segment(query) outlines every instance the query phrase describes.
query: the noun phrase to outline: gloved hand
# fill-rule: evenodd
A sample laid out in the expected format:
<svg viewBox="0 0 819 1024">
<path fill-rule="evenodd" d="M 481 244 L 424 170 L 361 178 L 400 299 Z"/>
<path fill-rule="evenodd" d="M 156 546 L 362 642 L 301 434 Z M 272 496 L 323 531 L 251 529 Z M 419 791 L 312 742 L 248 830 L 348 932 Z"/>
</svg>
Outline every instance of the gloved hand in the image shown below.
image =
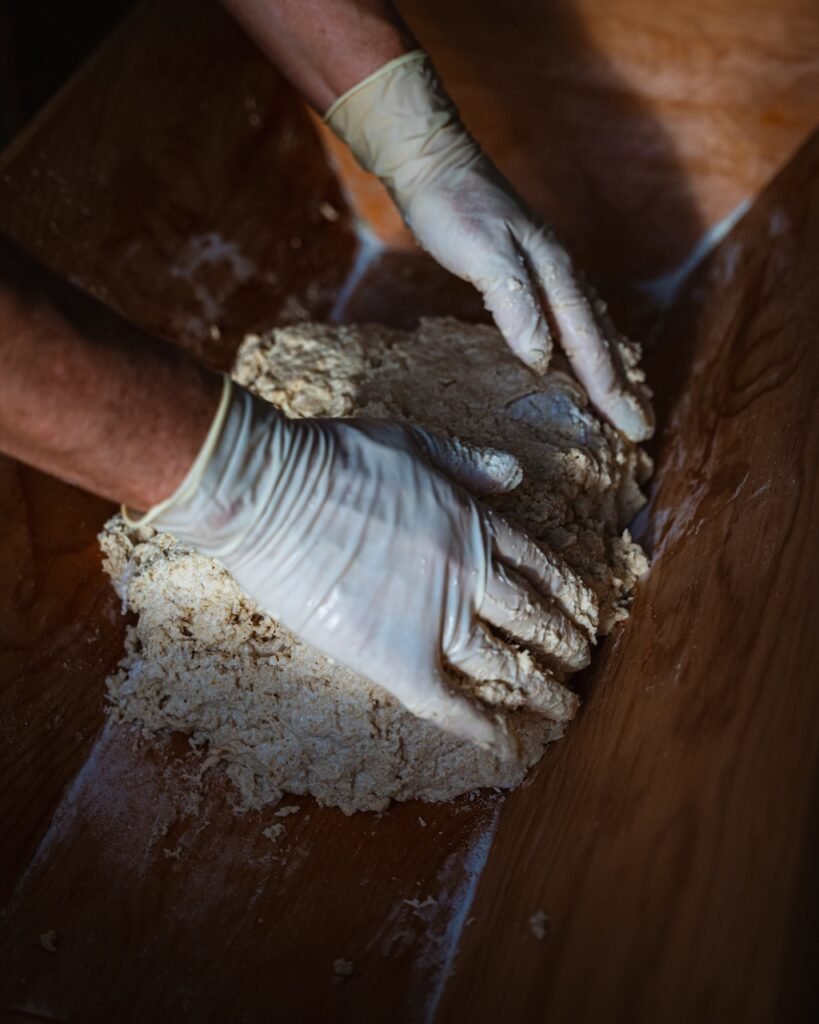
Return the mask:
<svg viewBox="0 0 819 1024">
<path fill-rule="evenodd" d="M 464 127 L 425 53 L 416 51 L 391 62 L 340 97 L 327 112 L 324 119 L 351 148 L 360 163 L 382 179 L 419 243 L 446 269 L 477 286 L 509 346 L 527 365 L 544 372 L 550 362 L 553 329 L 595 407 L 631 440 L 644 440 L 654 431 L 650 397 L 637 364 L 639 352 L 614 329 L 602 304 L 584 287 L 566 250 L 526 207 Z"/>
<path fill-rule="evenodd" d="M 256 604 L 311 645 L 392 693 L 413 713 L 506 757 L 510 752 L 503 728 L 466 695 L 506 707 L 524 707 L 558 721 L 572 718 L 578 699 L 548 669 L 576 670 L 587 664 L 597 616 L 594 596 L 563 562 L 477 502 L 465 489 L 486 495 L 514 488 L 522 477 L 518 461 L 507 453 L 470 446 L 393 422 L 349 419 L 289 419 L 267 403 L 226 379 L 223 399 L 205 445 L 176 493 L 137 521 L 124 509 L 131 525 L 151 524 L 221 561 Z M 515 643 L 521 642 L 543 656 L 542 666 Z"/>
</svg>

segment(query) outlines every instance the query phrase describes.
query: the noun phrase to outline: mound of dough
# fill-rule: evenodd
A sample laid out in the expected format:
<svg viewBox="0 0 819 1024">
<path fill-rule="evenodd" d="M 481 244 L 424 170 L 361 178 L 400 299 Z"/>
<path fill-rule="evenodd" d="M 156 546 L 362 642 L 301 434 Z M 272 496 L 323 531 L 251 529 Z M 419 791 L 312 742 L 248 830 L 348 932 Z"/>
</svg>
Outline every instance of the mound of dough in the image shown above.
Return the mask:
<svg viewBox="0 0 819 1024">
<path fill-rule="evenodd" d="M 307 647 L 248 600 L 220 564 L 151 529 L 132 530 L 115 516 L 100 535 L 107 570 L 125 606 L 138 614 L 138 623 L 129 629 L 126 657 L 108 684 L 112 713 L 118 721 L 138 723 L 148 731 L 181 730 L 208 753 L 208 764 L 222 763 L 239 792 L 239 806 L 250 809 L 280 799 L 284 793 L 307 794 L 347 812 L 384 809 L 392 800 L 442 801 L 481 786 L 514 787 L 563 727 L 518 710 L 506 716 L 519 741 L 519 759 L 506 763 L 411 716 L 387 693 Z M 477 443 L 508 449 L 521 458 L 526 475 L 519 489 L 490 502 L 560 552 L 598 594 L 602 634 L 627 614 L 630 594 L 648 562 L 625 528 L 644 501 L 640 488 L 651 468 L 643 452 L 594 415 L 580 386 L 564 366 L 540 378 L 517 362 L 495 329 L 436 318 L 424 321 L 414 333 L 375 327 L 334 327 L 306 324 L 246 338 L 237 357 L 233 377 L 293 416 L 367 416 L 405 419 Z"/>
</svg>

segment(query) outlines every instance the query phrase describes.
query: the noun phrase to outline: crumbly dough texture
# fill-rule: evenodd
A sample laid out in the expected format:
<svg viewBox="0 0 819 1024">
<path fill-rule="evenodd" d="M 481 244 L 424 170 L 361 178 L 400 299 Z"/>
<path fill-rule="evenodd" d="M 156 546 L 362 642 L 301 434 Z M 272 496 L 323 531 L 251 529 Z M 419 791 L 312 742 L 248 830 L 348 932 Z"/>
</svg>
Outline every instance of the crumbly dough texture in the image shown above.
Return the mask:
<svg viewBox="0 0 819 1024">
<path fill-rule="evenodd" d="M 519 759 L 505 763 L 407 713 L 389 694 L 309 648 L 253 605 L 219 564 L 151 528 L 131 529 L 116 515 L 100 534 L 106 568 L 122 600 L 139 618 L 128 632 L 126 656 L 108 684 L 112 714 L 118 721 L 137 723 L 150 732 L 169 729 L 185 731 L 194 747 L 206 749 L 209 763 L 222 763 L 238 791 L 238 807 L 251 809 L 280 799 L 284 793 L 307 794 L 347 812 L 385 809 L 392 800 L 443 801 L 479 787 L 516 786 L 549 743 L 562 735 L 562 726 L 519 710 L 506 715 L 519 744 Z M 236 359 L 234 378 L 293 416 L 361 416 L 404 419 L 473 442 L 510 450 L 523 461 L 525 480 L 513 493 L 492 499 L 491 504 L 559 551 L 599 596 L 601 634 L 625 617 L 636 580 L 647 568 L 646 556 L 624 528 L 645 500 L 639 488 L 651 471 L 647 455 L 596 416 L 565 363 L 539 378 L 513 358 L 496 329 L 431 318 L 409 333 L 376 326 L 338 327 L 304 324 L 246 338 Z"/>
</svg>

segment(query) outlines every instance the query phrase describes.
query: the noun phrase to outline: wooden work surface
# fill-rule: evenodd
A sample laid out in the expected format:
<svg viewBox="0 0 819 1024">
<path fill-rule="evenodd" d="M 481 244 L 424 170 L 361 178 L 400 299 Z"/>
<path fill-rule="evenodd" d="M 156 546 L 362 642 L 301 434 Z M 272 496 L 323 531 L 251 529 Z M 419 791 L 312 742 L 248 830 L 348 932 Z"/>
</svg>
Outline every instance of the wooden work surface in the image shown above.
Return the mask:
<svg viewBox="0 0 819 1024">
<path fill-rule="evenodd" d="M 276 810 L 236 817 L 217 778 L 195 808 L 184 776 L 198 765 L 182 739 L 157 747 L 104 724 L 104 681 L 121 656 L 124 621 L 101 568 L 95 537 L 111 506 L 7 460 L 0 462 L 0 886 L 0 1019 L 98 1022 L 324 1020 L 780 1021 L 807 1015 L 814 996 L 818 679 L 811 641 L 817 631 L 819 392 L 819 140 L 813 139 L 695 277 L 666 319 L 649 357 L 661 415 L 656 490 L 642 527 L 656 559 L 628 623 L 603 645 L 581 685 L 588 698 L 578 719 L 520 790 L 349 818 L 300 798 L 278 845 L 262 836 Z M 383 254 L 349 287 L 356 242 L 342 195 L 299 103 L 214 4 L 153 1 L 142 6 L 5 155 L 0 166 L 0 226 L 49 263 L 141 324 L 224 366 L 245 331 L 306 318 L 374 318 L 405 325 L 421 312 L 480 316 L 475 296 L 414 252 Z M 505 4 L 527 60 L 510 60 L 508 34 L 491 62 L 483 4 L 471 5 L 458 48 L 446 42 L 456 3 L 437 22 L 432 3 L 403 5 L 444 67 L 453 92 L 479 116 L 486 96 L 520 95 L 527 73 L 548 92 L 550 117 L 537 131 L 558 134 L 571 108 L 572 145 L 534 200 L 557 220 L 601 276 L 615 282 L 624 317 L 645 323 L 645 310 L 623 286 L 648 267 L 665 271 L 699 233 L 785 164 L 817 119 L 805 86 L 816 81 L 816 19 L 796 0 L 790 24 L 773 14 L 790 6 L 756 2 L 739 41 L 731 38 L 723 8 L 679 0 L 666 7 L 623 0 L 591 28 L 589 3 L 555 4 L 572 62 L 538 64 L 531 4 Z M 736 102 L 737 80 L 720 67 L 698 89 L 758 160 L 732 159 L 727 141 L 690 159 L 694 124 L 709 104 L 690 99 L 685 31 L 744 71 L 743 95 L 766 94 L 765 118 Z M 636 143 L 645 136 L 687 140 L 689 160 L 657 160 L 640 210 L 628 188 Z M 530 149 L 517 141 L 522 188 L 534 187 L 548 162 L 538 133 Z M 631 158 L 597 128 L 600 109 L 632 126 Z M 549 936 L 538 942 L 528 924 L 538 910 L 550 915 Z M 594 116 L 576 107 L 583 81 L 594 83 Z M 504 130 L 480 127 L 502 161 Z M 668 207 L 662 185 L 697 200 Z M 336 958 L 355 961 L 352 978 L 334 976 Z M 628 224 L 625 270 L 615 242 Z M 53 930 L 55 954 L 39 941 Z M 606 159 L 614 188 L 599 178 Z"/>
</svg>

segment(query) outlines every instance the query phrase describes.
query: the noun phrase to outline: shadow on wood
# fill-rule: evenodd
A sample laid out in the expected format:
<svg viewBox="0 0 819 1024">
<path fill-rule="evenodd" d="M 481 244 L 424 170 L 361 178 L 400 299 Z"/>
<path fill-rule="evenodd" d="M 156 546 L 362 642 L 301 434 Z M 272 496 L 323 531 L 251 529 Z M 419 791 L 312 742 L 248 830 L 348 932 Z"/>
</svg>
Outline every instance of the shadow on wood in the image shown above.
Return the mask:
<svg viewBox="0 0 819 1024">
<path fill-rule="evenodd" d="M 647 532 L 658 558 L 629 623 L 599 650 L 583 714 L 526 785 L 508 799 L 491 793 L 445 806 L 407 805 L 351 820 L 301 799 L 278 844 L 263 835 L 276 810 L 237 817 L 217 780 L 195 808 L 185 776 L 198 765 L 180 738 L 155 747 L 103 726 L 104 681 L 121 652 L 124 623 L 102 571 L 94 537 L 111 507 L 9 462 L 2 463 L 0 561 L 5 586 L 0 631 L 0 862 L 6 911 L 0 929 L 0 1005 L 9 1015 L 90 1021 L 377 1019 L 495 1019 L 760 1021 L 805 1007 L 804 909 L 816 847 L 804 841 L 816 774 L 817 681 L 807 643 L 816 620 L 816 391 L 817 151 L 815 141 L 777 181 L 698 275 L 669 316 L 650 359 L 666 421 Z M 476 295 L 413 252 L 378 256 L 344 309 L 333 308 L 356 251 L 352 218 L 300 104 L 216 5 L 145 3 L 2 158 L 0 224 L 23 245 L 140 324 L 224 366 L 246 330 L 331 315 L 408 324 L 422 312 L 481 317 Z M 408 6 L 475 130 L 541 210 L 554 213 L 600 277 L 623 286 L 622 315 L 645 321 L 629 290 L 633 275 L 667 268 L 698 234 L 779 168 L 816 120 L 808 99 L 817 18 L 793 0 L 793 39 L 778 31 L 784 6 L 757 1 L 741 32 L 710 2 L 696 18 L 683 0 L 662 7 L 623 0 L 607 14 L 594 0 L 550 7 L 540 22 L 534 5 L 512 3 L 502 35 L 486 17 L 416 1 Z M 629 143 L 606 165 L 612 134 L 597 122 L 620 111 L 636 138 L 655 138 L 654 162 L 610 192 L 605 181 L 628 170 Z M 551 935 L 539 943 L 528 925 L 538 910 L 551 914 Z M 732 112 L 710 124 L 709 146 L 694 154 L 699 131 L 721 105 Z M 510 41 L 525 30 L 529 53 L 509 62 Z M 547 25 L 569 46 L 563 60 L 548 49 Z M 338 957 L 356 962 L 350 979 L 332 972 Z M 769 97 L 762 113 L 749 101 L 755 90 Z M 667 239 L 654 237 L 676 209 Z M 39 940 L 54 930 L 55 954 Z"/>
</svg>

